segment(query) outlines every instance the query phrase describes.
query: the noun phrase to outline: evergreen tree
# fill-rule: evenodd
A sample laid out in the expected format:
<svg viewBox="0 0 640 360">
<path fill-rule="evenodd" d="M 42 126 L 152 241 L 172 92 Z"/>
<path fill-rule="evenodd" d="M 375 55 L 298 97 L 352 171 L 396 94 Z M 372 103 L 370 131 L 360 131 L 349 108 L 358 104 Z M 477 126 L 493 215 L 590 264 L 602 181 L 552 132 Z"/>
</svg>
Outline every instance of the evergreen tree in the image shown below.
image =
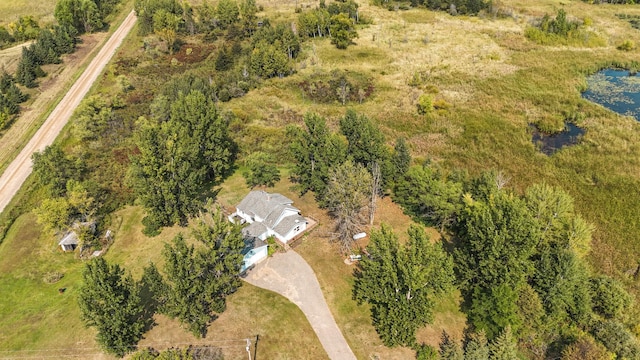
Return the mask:
<svg viewBox="0 0 640 360">
<path fill-rule="evenodd" d="M 130 275 L 125 275 L 124 271 L 116 264 L 110 265 L 103 258 L 99 257 L 88 262 L 83 272 L 83 284 L 80 290 L 79 303 L 82 318 L 87 326 L 96 327 L 97 333 L 96 340 L 105 351 L 121 357 L 127 352 L 133 350 L 134 346 L 142 337 L 148 322 L 144 317 L 144 310 L 141 304 L 137 288 Z"/>
<path fill-rule="evenodd" d="M 457 341 L 453 339 L 443 330 L 439 346 L 440 348 L 439 352 L 441 360 L 465 360 L 464 353 L 460 345 Z"/>
<path fill-rule="evenodd" d="M 41 74 L 44 72 L 40 68 L 34 53 L 25 47 L 22 50 L 22 56 L 18 64 L 16 75 L 16 81 L 21 84 L 28 88 L 32 88 L 37 86 L 36 80 L 39 74 Z"/>
<path fill-rule="evenodd" d="M 386 346 L 407 345 L 416 345 L 415 336 L 416 329 L 432 321 L 433 317 L 432 313 L 435 297 L 448 292 L 453 281 L 452 261 L 442 248 L 441 244 L 431 244 L 422 228 L 412 226 L 409 230 L 409 240 L 405 246 L 400 246 L 397 237 L 388 226 L 383 225 L 380 231 L 372 231 L 370 243 L 368 247 L 369 257 L 364 257 L 358 264 L 354 286 L 354 298 L 361 303 L 367 301 L 371 306 L 373 325 Z"/>
<path fill-rule="evenodd" d="M 491 360 L 518 360 L 517 351 L 517 346 L 516 341 L 513 337 L 510 326 L 506 326 L 501 333 L 490 345 Z"/>
<path fill-rule="evenodd" d="M 464 360 L 485 360 L 489 359 L 489 351 L 488 342 L 484 331 L 480 330 L 479 332 L 475 333 L 469 333 L 465 334 L 464 351 Z"/>
<path fill-rule="evenodd" d="M 439 171 L 428 165 L 410 167 L 405 175 L 399 178 L 395 185 L 394 193 L 395 201 L 401 204 L 406 212 L 418 218 L 424 218 L 432 224 L 440 227 L 442 232 L 445 227 L 454 223 L 463 207 L 462 200 L 462 184 L 458 182 L 450 180 Z"/>
<path fill-rule="evenodd" d="M 168 310 L 165 307 L 167 303 L 169 294 L 169 289 L 165 282 L 163 277 L 158 270 L 155 264 L 151 262 L 150 264 L 143 269 L 143 274 L 138 284 L 140 291 L 140 296 L 146 310 L 150 313 L 154 313 L 158 311 L 165 314 Z"/>
<path fill-rule="evenodd" d="M 299 191 L 304 194 L 308 191 L 314 191 L 316 200 L 323 200 L 329 178 L 329 169 L 339 165 L 346 159 L 346 145 L 341 138 L 331 133 L 326 124 L 326 120 L 317 114 L 307 113 L 304 118 L 306 130 L 296 127 L 287 127 L 287 135 L 290 145 L 290 153 L 294 160 L 294 167 L 291 175 L 293 180 L 298 183 Z"/>
<path fill-rule="evenodd" d="M 348 157 L 357 163 L 371 170 L 374 163 L 383 164 L 388 158 L 388 151 L 385 145 L 385 141 L 384 136 L 378 127 L 369 119 L 364 115 L 358 115 L 354 110 L 347 110 L 345 116 L 340 119 L 340 132 L 347 138 L 348 144 L 347 151 Z"/>
<path fill-rule="evenodd" d="M 176 237 L 171 245 L 166 244 L 164 250 L 167 291 L 167 303 L 162 309 L 166 314 L 179 320 L 196 336 L 205 336 L 207 326 L 217 315 L 226 309 L 226 296 L 236 291 L 241 284 L 239 273 L 243 257 L 240 252 L 244 248 L 244 244 L 240 228 L 230 223 L 221 214 L 217 213 L 213 216 L 215 223 L 211 226 L 200 223 L 193 234 L 199 245 L 197 249 L 194 245 L 187 245 L 181 234 Z"/>
<path fill-rule="evenodd" d="M 215 60 L 215 69 L 218 71 L 226 71 L 230 69 L 233 65 L 233 57 L 229 52 L 226 46 L 222 46 L 222 47 L 218 53 Z"/>
<path fill-rule="evenodd" d="M 397 139 L 394 148 L 393 154 L 390 161 L 392 166 L 392 170 L 388 171 L 392 174 L 392 179 L 394 182 L 396 181 L 406 174 L 409 169 L 411 162 L 411 156 L 410 151 L 405 139 L 401 137 Z"/>
<path fill-rule="evenodd" d="M 237 2 L 234 0 L 220 0 L 216 8 L 216 14 L 219 25 L 222 29 L 226 29 L 233 24 L 237 23 L 239 19 L 239 11 Z"/>
<path fill-rule="evenodd" d="M 257 25 L 257 17 L 256 15 L 258 11 L 255 0 L 243 0 L 240 6 L 240 11 L 242 26 L 244 30 L 246 36 L 251 36 L 256 31 Z"/>
</svg>

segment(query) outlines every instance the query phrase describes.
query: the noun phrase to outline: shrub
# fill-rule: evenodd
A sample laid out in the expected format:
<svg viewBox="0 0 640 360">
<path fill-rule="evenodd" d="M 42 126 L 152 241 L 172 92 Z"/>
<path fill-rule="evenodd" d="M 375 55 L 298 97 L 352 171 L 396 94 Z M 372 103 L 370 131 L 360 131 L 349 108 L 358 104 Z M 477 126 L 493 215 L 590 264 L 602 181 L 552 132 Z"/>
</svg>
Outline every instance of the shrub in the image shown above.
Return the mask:
<svg viewBox="0 0 640 360">
<path fill-rule="evenodd" d="M 43 280 L 46 284 L 52 284 L 57 282 L 61 280 L 64 276 L 64 274 L 56 271 L 52 272 L 50 272 L 44 275 Z"/>
<path fill-rule="evenodd" d="M 419 97 L 417 105 L 417 110 L 419 114 L 424 115 L 429 113 L 434 110 L 433 100 L 431 96 L 426 94 L 423 94 Z"/>
<path fill-rule="evenodd" d="M 624 40 L 621 44 L 617 46 L 617 49 L 623 51 L 631 51 L 635 49 L 636 48 L 635 44 L 632 40 L 626 39 L 628 40 Z"/>
</svg>

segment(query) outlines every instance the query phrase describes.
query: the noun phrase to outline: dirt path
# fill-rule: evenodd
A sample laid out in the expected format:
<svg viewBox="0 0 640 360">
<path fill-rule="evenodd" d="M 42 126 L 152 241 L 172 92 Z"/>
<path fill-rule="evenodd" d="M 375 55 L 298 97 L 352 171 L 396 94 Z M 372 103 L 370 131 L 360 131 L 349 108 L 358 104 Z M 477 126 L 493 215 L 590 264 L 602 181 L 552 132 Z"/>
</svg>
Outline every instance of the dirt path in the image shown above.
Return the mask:
<svg viewBox="0 0 640 360">
<path fill-rule="evenodd" d="M 254 269 L 249 272 L 245 280 L 253 285 L 279 293 L 287 298 L 301 309 L 309 321 L 329 357 L 334 360 L 355 360 L 356 358 L 339 329 L 327 305 L 314 272 L 302 257 L 293 250 L 283 253 L 279 253 L 257 265 Z"/>
<path fill-rule="evenodd" d="M 126 36 L 134 26 L 136 19 L 134 12 L 132 11 L 103 47 L 80 77 L 52 112 L 40 128 L 0 177 L 0 213 L 6 206 L 17 192 L 31 172 L 31 155 L 35 152 L 43 150 L 47 146 L 52 144 L 67 122 L 80 102 L 87 93 Z"/>
</svg>

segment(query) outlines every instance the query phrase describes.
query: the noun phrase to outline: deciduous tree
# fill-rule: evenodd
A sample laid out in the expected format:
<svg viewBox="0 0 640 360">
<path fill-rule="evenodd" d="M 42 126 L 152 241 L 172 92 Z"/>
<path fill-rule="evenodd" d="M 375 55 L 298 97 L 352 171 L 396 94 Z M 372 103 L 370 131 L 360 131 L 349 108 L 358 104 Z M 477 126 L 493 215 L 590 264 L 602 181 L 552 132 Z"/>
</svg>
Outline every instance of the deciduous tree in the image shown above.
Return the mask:
<svg viewBox="0 0 640 360">
<path fill-rule="evenodd" d="M 355 24 L 353 20 L 347 14 L 342 13 L 332 16 L 330 22 L 330 26 L 331 42 L 335 44 L 338 49 L 345 49 L 353 43 L 353 39 L 357 38 L 358 35 L 355 29 Z"/>
<path fill-rule="evenodd" d="M 244 177 L 247 184 L 250 188 L 257 186 L 262 186 L 273 187 L 280 179 L 280 172 L 275 163 L 275 161 L 272 156 L 263 152 L 254 152 L 245 159 L 245 164 L 248 169 L 243 174 Z"/>
</svg>

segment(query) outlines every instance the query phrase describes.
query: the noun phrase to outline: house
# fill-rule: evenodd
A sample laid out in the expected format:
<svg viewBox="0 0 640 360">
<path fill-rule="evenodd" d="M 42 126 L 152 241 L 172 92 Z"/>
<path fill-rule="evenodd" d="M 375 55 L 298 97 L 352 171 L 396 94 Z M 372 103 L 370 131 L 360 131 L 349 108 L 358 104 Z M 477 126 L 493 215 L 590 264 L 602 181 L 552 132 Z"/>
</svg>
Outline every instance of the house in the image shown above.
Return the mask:
<svg viewBox="0 0 640 360">
<path fill-rule="evenodd" d="M 245 271 L 253 266 L 257 263 L 264 259 L 268 256 L 268 247 L 267 243 L 258 238 L 253 237 L 244 239 L 245 245 L 241 252 L 244 257 L 241 270 L 241 273 Z"/>
<path fill-rule="evenodd" d="M 79 243 L 77 234 L 74 231 L 70 231 L 65 234 L 61 240 L 58 245 L 61 246 L 62 250 L 66 252 L 69 251 L 74 251 L 78 244 Z"/>
<path fill-rule="evenodd" d="M 236 212 L 229 216 L 229 221 L 237 221 L 250 224 L 242 230 L 246 238 L 255 238 L 265 241 L 268 237 L 273 236 L 278 240 L 285 244 L 306 230 L 308 222 L 300 213 L 300 210 L 292 206 L 293 201 L 282 195 L 276 193 L 272 194 L 264 191 L 252 191 L 236 206 Z"/>
</svg>

